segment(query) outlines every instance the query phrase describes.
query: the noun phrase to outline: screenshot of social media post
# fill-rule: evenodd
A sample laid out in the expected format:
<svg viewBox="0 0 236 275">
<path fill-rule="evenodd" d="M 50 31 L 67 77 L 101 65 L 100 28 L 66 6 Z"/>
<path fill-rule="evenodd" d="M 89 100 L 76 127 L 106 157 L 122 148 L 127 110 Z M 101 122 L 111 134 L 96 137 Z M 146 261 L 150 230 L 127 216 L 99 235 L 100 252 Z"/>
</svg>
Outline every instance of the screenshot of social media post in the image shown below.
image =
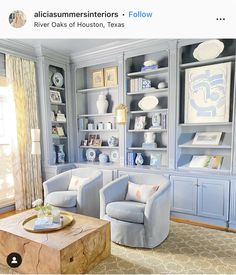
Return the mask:
<svg viewBox="0 0 236 275">
<path fill-rule="evenodd" d="M 0 12 L 0 274 L 236 274 L 236 46 L 236 32 L 235 1 L 203 0 L 193 1 L 181 0 L 75 1 L 48 1 L 13 0 L 3 3 Z"/>
</svg>

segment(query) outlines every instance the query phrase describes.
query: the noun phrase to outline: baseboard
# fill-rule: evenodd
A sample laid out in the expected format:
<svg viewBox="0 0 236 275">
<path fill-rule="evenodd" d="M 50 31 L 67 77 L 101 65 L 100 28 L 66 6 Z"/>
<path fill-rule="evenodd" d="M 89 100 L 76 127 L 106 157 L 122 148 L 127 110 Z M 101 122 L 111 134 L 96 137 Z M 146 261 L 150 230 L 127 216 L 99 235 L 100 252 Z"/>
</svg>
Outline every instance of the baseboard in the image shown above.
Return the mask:
<svg viewBox="0 0 236 275">
<path fill-rule="evenodd" d="M 209 224 L 196 221 L 194 221 L 186 219 L 174 217 L 171 217 L 171 220 L 176 222 L 188 224 L 192 224 L 191 225 L 203 227 L 213 229 L 224 231 L 229 231 L 229 229 L 227 227 L 214 225 Z M 230 232 L 236 232 L 236 230 L 232 231 Z"/>
</svg>

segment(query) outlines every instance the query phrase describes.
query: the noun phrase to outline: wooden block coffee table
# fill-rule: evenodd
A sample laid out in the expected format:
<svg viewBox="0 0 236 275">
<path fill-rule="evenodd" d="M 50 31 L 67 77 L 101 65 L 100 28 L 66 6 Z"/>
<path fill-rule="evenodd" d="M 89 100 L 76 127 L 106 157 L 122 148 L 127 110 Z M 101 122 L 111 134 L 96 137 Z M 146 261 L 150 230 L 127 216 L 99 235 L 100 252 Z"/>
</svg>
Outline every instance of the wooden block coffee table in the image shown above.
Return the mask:
<svg viewBox="0 0 236 275">
<path fill-rule="evenodd" d="M 42 273 L 66 274 L 73 273 L 86 273 L 104 259 L 109 256 L 111 252 L 110 231 L 110 226 L 109 222 L 102 220 L 77 214 L 73 214 L 74 220 L 72 224 L 65 228 L 59 231 L 48 233 L 31 233 L 24 230 L 22 224 L 25 219 L 35 214 L 35 210 L 29 210 L 0 220 L 0 264 L 7 265 L 6 260 L 7 256 L 13 252 L 19 253 L 22 258 L 22 264 L 14 270 L 20 273 L 29 273 L 33 274 Z"/>
</svg>

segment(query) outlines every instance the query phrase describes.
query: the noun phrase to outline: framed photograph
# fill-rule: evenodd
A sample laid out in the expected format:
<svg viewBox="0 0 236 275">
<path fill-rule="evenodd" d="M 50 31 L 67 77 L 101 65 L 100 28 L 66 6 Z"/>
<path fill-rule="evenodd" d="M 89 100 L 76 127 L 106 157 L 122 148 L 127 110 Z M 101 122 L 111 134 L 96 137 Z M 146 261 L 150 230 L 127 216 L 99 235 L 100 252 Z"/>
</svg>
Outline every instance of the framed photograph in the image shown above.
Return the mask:
<svg viewBox="0 0 236 275">
<path fill-rule="evenodd" d="M 57 113 L 56 117 L 56 121 L 61 122 L 66 122 L 66 119 L 65 114 L 61 113 Z"/>
<path fill-rule="evenodd" d="M 102 144 L 102 139 L 95 139 L 93 143 L 94 146 L 101 146 Z"/>
<path fill-rule="evenodd" d="M 51 103 L 62 103 L 61 95 L 59 91 L 50 90 L 50 99 Z"/>
<path fill-rule="evenodd" d="M 108 87 L 114 86 L 118 84 L 118 71 L 117 67 L 110 67 L 108 68 L 104 68 L 104 72 L 105 86 Z"/>
<path fill-rule="evenodd" d="M 150 157 L 150 166 L 154 166 L 158 168 L 161 166 L 161 160 L 162 154 L 158 153 L 152 153 Z"/>
<path fill-rule="evenodd" d="M 192 144 L 195 145 L 219 145 L 221 137 L 222 137 L 222 132 L 197 132 L 194 137 Z"/>
<path fill-rule="evenodd" d="M 58 137 L 57 127 L 56 126 L 52 126 L 52 131 L 51 132 L 53 136 Z"/>
<path fill-rule="evenodd" d="M 56 127 L 58 135 L 58 136 L 62 137 L 66 136 L 65 135 L 63 128 L 63 127 L 58 126 Z"/>
<path fill-rule="evenodd" d="M 100 70 L 96 70 L 92 72 L 92 84 L 94 88 L 101 87 L 105 86 L 104 85 L 104 78 L 103 69 L 98 69 Z"/>
<path fill-rule="evenodd" d="M 229 109 L 230 96 L 231 66 L 231 62 L 217 64 L 186 69 L 185 74 L 185 123 L 204 123 L 225 122 L 229 121 Z"/>
<path fill-rule="evenodd" d="M 144 129 L 146 121 L 146 116 L 140 116 L 135 118 L 135 122 L 134 129 L 136 130 L 140 130 Z"/>
<path fill-rule="evenodd" d="M 94 142 L 96 138 L 97 140 L 97 135 L 95 134 L 89 134 L 88 139 L 88 144 L 89 146 L 94 145 Z"/>
</svg>

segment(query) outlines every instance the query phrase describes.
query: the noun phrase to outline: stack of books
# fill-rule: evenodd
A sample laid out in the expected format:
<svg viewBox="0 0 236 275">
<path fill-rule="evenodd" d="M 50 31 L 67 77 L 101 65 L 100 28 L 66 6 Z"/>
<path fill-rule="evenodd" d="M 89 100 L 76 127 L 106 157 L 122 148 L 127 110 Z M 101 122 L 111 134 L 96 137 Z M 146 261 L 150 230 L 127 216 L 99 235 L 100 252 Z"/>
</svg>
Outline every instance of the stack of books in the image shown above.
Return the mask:
<svg viewBox="0 0 236 275">
<path fill-rule="evenodd" d="M 130 80 L 130 91 L 131 93 L 134 92 L 142 91 L 144 89 L 151 88 L 151 80 L 143 78 L 135 78 Z"/>
<path fill-rule="evenodd" d="M 141 69 L 141 71 L 145 71 L 154 70 L 158 69 L 158 65 L 156 64 L 152 64 L 154 65 L 147 66 L 143 66 Z"/>
<path fill-rule="evenodd" d="M 137 155 L 136 153 L 132 152 L 128 152 L 127 155 L 127 165 L 131 166 L 135 165 L 135 159 Z"/>
</svg>

